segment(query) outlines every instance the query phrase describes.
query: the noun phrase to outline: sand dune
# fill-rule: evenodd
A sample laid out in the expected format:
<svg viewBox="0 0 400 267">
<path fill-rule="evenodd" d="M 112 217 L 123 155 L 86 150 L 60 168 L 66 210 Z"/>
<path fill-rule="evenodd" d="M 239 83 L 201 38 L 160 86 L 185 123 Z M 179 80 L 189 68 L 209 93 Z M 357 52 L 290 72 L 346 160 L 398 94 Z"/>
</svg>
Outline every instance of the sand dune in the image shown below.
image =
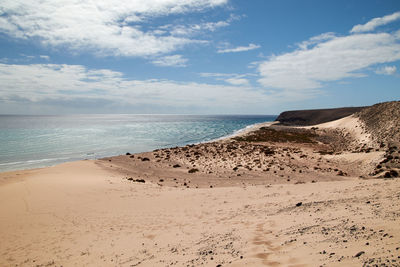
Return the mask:
<svg viewBox="0 0 400 267">
<path fill-rule="evenodd" d="M 109 173 L 92 161 L 83 161 L 37 170 L 26 179 L 4 184 L 0 187 L 0 208 L 2 216 L 0 223 L 1 250 L 0 265 L 9 266 L 183 266 L 191 265 L 220 266 L 315 266 L 324 265 L 359 266 L 366 262 L 373 264 L 378 263 L 397 264 L 400 237 L 399 208 L 400 180 L 365 180 L 351 179 L 343 181 L 289 185 L 226 187 L 202 189 L 162 187 L 151 183 L 136 183 L 128 181 L 122 176 Z"/>
<path fill-rule="evenodd" d="M 290 128 L 274 125 L 261 125 L 231 138 L 207 143 L 159 150 L 133 155 L 125 155 L 93 161 L 80 161 L 41 169 L 0 173 L 0 266 L 283 266 L 400 266 L 400 179 L 383 179 L 385 173 L 397 171 L 399 148 L 389 145 L 381 146 L 360 117 L 350 116 L 336 121 L 304 128 Z"/>
</svg>

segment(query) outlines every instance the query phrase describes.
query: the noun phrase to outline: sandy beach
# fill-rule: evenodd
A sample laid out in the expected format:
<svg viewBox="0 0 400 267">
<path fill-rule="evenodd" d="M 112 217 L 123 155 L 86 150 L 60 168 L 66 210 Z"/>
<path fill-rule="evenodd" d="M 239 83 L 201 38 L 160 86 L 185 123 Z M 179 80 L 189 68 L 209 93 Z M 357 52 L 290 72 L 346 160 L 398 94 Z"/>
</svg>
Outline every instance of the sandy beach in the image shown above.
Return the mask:
<svg viewBox="0 0 400 267">
<path fill-rule="evenodd" d="M 94 161 L 89 160 L 69 163 L 41 169 L 0 173 L 0 266 L 320 266 L 400 266 L 400 179 L 382 177 L 396 172 L 399 150 L 390 145 L 381 148 L 357 117 L 351 116 L 337 121 L 312 127 L 292 128 L 279 126 L 259 127 L 235 137 L 208 143 L 159 150 L 133 155 L 128 154 Z"/>
<path fill-rule="evenodd" d="M 375 264 L 383 263 L 394 266 L 399 263 L 399 202 L 400 180 L 363 180 L 350 178 L 344 181 L 264 186 L 225 187 L 203 189 L 162 187 L 151 183 L 132 183 L 122 177 L 105 171 L 93 161 L 85 161 L 66 164 L 26 173 L 26 179 L 16 178 L 0 187 L 1 231 L 1 266 L 8 266 L 193 266 L 242 266 L 246 264 L 252 266 L 359 266 L 364 263 Z"/>
<path fill-rule="evenodd" d="M 400 0 L 257 0 L 0 0 L 0 267 L 351 267 L 400 267 Z"/>
</svg>

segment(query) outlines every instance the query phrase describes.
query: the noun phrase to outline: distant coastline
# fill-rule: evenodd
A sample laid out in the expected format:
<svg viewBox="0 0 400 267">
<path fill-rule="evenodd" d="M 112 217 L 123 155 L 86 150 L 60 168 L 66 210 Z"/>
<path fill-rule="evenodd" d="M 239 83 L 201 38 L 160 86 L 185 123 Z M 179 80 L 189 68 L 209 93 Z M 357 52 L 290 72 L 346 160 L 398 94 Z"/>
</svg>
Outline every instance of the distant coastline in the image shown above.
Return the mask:
<svg viewBox="0 0 400 267">
<path fill-rule="evenodd" d="M 364 109 L 366 107 L 344 107 L 340 108 L 321 109 L 305 110 L 299 110 L 287 111 L 283 112 L 278 116 L 276 120 L 280 122 L 281 125 L 290 126 L 308 126 L 312 125 L 319 124 L 335 120 L 351 115 Z"/>
</svg>

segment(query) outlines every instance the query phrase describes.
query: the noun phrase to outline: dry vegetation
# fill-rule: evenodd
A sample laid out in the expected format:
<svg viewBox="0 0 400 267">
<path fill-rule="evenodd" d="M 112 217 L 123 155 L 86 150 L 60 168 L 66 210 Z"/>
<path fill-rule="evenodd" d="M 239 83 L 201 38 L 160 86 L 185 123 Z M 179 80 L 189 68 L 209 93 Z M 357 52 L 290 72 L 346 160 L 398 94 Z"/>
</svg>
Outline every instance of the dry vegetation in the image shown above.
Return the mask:
<svg viewBox="0 0 400 267">
<path fill-rule="evenodd" d="M 314 131 L 305 129 L 287 128 L 279 127 L 281 128 L 261 127 L 260 129 L 245 136 L 236 137 L 233 139 L 238 141 L 253 142 L 269 142 L 282 143 L 286 142 L 301 143 L 316 143 L 315 139 L 317 136 Z"/>
</svg>

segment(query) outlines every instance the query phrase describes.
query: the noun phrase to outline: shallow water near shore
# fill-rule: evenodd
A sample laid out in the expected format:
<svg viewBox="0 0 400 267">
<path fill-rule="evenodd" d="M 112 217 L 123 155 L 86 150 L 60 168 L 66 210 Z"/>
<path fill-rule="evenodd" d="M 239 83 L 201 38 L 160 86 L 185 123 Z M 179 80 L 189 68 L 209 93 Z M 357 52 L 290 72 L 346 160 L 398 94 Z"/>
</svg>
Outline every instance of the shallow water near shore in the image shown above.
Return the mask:
<svg viewBox="0 0 400 267">
<path fill-rule="evenodd" d="M 59 116 L 33 116 L 11 115 L 0 115 L 0 172 L 22 169 L 35 168 L 49 166 L 64 162 L 85 159 L 92 159 L 122 154 L 127 152 L 135 153 L 153 150 L 159 148 L 171 147 L 208 141 L 230 135 L 251 125 L 274 120 L 277 116 L 259 115 L 155 115 L 110 114 L 106 115 L 81 115 Z"/>
</svg>

